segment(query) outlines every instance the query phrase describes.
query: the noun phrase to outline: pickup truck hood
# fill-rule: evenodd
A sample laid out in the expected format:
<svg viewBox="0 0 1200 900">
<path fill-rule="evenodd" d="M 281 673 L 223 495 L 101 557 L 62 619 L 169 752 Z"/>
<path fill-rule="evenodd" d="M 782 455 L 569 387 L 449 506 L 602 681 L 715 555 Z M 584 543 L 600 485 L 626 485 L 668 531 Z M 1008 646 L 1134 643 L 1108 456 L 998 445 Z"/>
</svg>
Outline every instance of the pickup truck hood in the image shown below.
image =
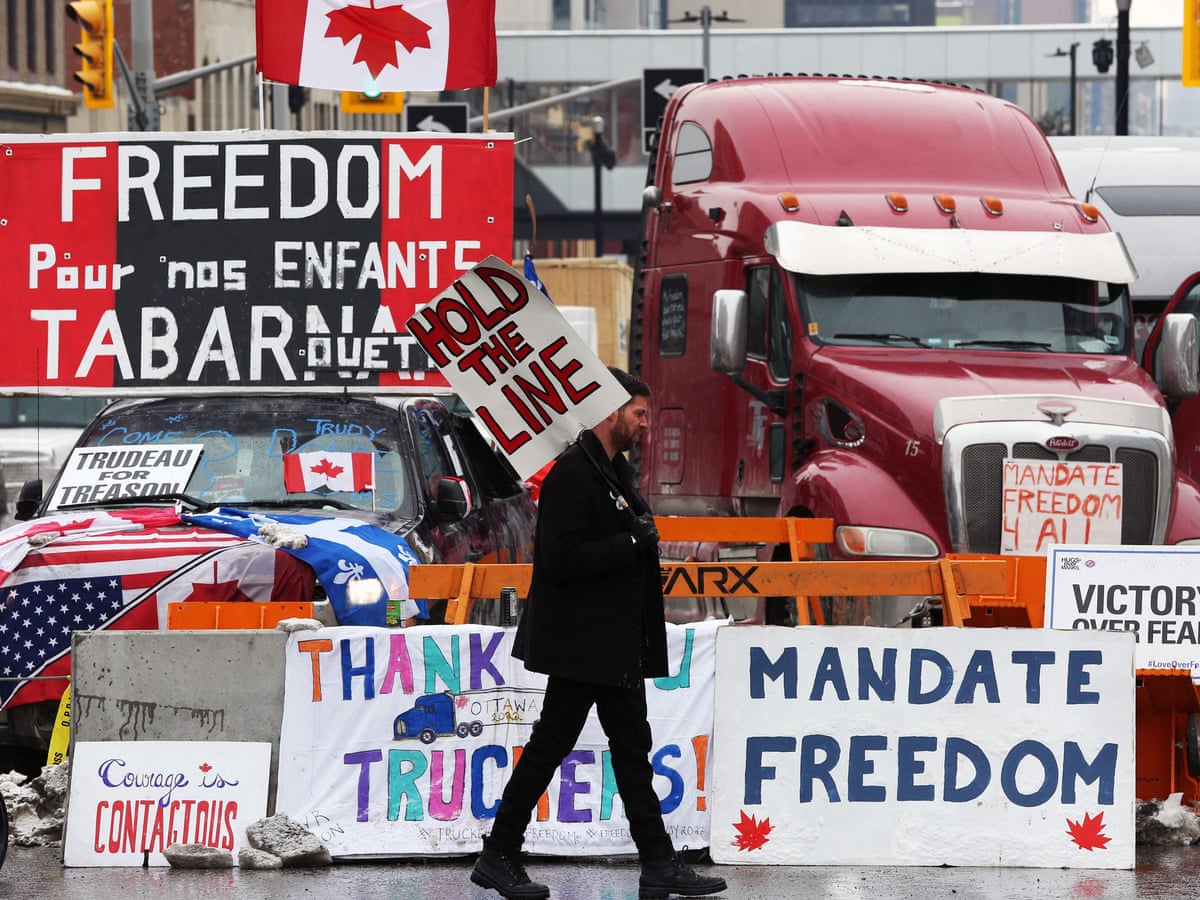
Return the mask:
<svg viewBox="0 0 1200 900">
<path fill-rule="evenodd" d="M 1120 401 L 1145 405 L 1161 405 L 1160 396 L 1148 375 L 1130 357 L 1012 352 L 931 351 L 828 347 L 817 353 L 805 384 L 806 403 L 828 395 L 867 420 L 879 421 L 915 437 L 933 438 L 934 407 L 945 398 L 1014 395 Z M 1030 415 L 1036 415 L 1036 403 L 1030 405 Z"/>
</svg>

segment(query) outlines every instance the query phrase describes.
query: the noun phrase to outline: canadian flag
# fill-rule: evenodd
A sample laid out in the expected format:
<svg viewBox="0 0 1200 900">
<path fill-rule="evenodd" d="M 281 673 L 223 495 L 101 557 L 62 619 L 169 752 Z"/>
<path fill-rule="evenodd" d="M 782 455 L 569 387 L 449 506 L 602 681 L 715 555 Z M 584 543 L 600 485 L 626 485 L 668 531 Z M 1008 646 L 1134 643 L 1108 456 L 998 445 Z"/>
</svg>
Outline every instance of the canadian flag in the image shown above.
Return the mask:
<svg viewBox="0 0 1200 900">
<path fill-rule="evenodd" d="M 264 78 L 281 83 L 341 91 L 426 91 L 463 89 L 495 85 L 497 68 L 494 0 L 272 0 L 257 0 L 257 65 Z"/>
<path fill-rule="evenodd" d="M 283 454 L 286 493 L 303 493 L 360 492 L 374 489 L 374 454 L 367 452 L 304 452 Z"/>
</svg>

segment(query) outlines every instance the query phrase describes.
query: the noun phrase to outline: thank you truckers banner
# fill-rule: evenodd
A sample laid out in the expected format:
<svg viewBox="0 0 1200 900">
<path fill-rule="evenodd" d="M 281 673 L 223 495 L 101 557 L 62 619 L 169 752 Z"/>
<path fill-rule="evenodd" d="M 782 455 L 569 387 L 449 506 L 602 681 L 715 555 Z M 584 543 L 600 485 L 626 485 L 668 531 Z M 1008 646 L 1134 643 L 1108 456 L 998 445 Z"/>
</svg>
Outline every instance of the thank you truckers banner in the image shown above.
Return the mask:
<svg viewBox="0 0 1200 900">
<path fill-rule="evenodd" d="M 1130 634 L 989 628 L 902 629 L 870 627 L 726 628 L 718 633 L 711 809 L 711 854 L 717 863 L 809 865 L 878 864 L 1132 868 L 1134 864 L 1134 707 L 1133 640 Z"/>
<path fill-rule="evenodd" d="M 477 852 L 494 818 L 503 788 L 541 710 L 546 678 L 529 673 L 511 656 L 512 628 L 427 626 L 404 629 L 340 627 L 293 634 L 288 641 L 276 811 L 303 823 L 338 857 L 390 855 L 450 855 Z M 709 740 L 712 731 L 715 637 L 720 623 L 706 622 L 686 626 L 668 625 L 669 676 L 647 682 L 649 715 L 653 733 L 651 761 L 667 827 L 677 847 L 708 845 Z M 571 856 L 636 853 L 613 774 L 608 745 L 593 712 L 576 747 L 569 753 L 535 811 L 524 847 L 534 853 Z"/>
<path fill-rule="evenodd" d="M 426 301 L 489 255 L 511 258 L 513 157 L 512 135 L 375 135 L 363 133 L 202 133 L 6 137 L 0 159 L 0 323 L 7 342 L 0 387 L 20 391 L 97 391 L 136 387 L 357 385 L 377 388 L 444 382 L 402 324 Z"/>
</svg>

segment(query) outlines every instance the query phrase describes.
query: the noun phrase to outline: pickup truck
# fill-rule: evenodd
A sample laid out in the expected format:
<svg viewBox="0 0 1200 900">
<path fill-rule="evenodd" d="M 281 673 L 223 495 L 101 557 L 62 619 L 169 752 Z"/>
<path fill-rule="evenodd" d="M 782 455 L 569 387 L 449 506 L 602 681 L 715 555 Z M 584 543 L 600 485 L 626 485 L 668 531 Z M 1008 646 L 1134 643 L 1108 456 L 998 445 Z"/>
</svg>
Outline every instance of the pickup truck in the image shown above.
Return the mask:
<svg viewBox="0 0 1200 900">
<path fill-rule="evenodd" d="M 515 473 L 484 439 L 456 396 L 257 393 L 242 391 L 204 395 L 125 398 L 107 405 L 83 431 L 72 453 L 92 461 L 99 459 L 136 463 L 164 450 L 199 446 L 198 458 L 183 486 L 130 480 L 136 467 L 108 468 L 91 482 L 68 462 L 46 489 L 39 479 L 25 483 L 18 501 L 17 519 L 49 517 L 79 521 L 98 513 L 145 517 L 147 509 L 179 509 L 185 522 L 158 527 L 148 546 L 142 533 L 137 554 L 175 554 L 189 516 L 225 508 L 283 518 L 296 515 L 348 518 L 403 537 L 417 562 L 530 562 L 537 507 Z M 143 586 L 141 596 L 153 596 L 159 615 L 136 617 L 121 609 L 121 621 L 92 627 L 166 627 L 163 599 L 189 568 L 201 587 L 189 585 L 193 600 L 207 591 L 254 599 L 285 599 L 260 595 L 234 572 L 218 572 L 218 561 L 196 564 L 202 554 L 212 552 L 211 542 L 195 541 L 195 549 L 159 567 L 160 580 Z M 0 741 L 44 747 L 64 681 L 49 681 L 0 690 L 9 728 L 0 723 Z M 311 589 L 319 615 L 328 624 L 340 624 L 323 586 L 308 567 L 276 548 L 241 540 L 240 552 L 276 555 L 275 578 L 288 577 L 292 600 L 299 585 Z M 0 602 L 0 659 L 6 652 L 6 620 L 16 615 L 16 605 Z M 475 618 L 490 625 L 499 607 L 481 603 Z M 17 568 L 5 583 L 6 595 L 21 588 L 22 568 Z M 430 620 L 441 622 L 444 604 L 429 606 Z M 85 563 L 72 563 L 80 579 L 89 575 Z M 30 552 L 22 567 L 37 565 L 38 553 Z M 55 548 L 73 539 L 68 533 L 51 542 Z M 60 668 L 68 652 L 58 645 Z M 114 566 L 110 541 L 106 565 Z M 213 540 L 228 538 L 212 531 Z"/>
</svg>

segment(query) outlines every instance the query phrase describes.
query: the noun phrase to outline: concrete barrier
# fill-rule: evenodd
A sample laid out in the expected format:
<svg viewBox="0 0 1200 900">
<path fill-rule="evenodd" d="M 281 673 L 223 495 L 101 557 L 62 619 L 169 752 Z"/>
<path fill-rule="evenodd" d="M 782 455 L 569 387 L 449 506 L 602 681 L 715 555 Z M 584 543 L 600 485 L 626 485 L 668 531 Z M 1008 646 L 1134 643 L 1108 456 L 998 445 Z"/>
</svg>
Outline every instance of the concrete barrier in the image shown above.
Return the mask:
<svg viewBox="0 0 1200 900">
<path fill-rule="evenodd" d="M 263 741 L 272 744 L 267 813 L 274 814 L 280 730 L 283 707 L 286 632 L 274 630 L 126 631 L 75 632 L 72 644 L 72 741 Z"/>
</svg>

